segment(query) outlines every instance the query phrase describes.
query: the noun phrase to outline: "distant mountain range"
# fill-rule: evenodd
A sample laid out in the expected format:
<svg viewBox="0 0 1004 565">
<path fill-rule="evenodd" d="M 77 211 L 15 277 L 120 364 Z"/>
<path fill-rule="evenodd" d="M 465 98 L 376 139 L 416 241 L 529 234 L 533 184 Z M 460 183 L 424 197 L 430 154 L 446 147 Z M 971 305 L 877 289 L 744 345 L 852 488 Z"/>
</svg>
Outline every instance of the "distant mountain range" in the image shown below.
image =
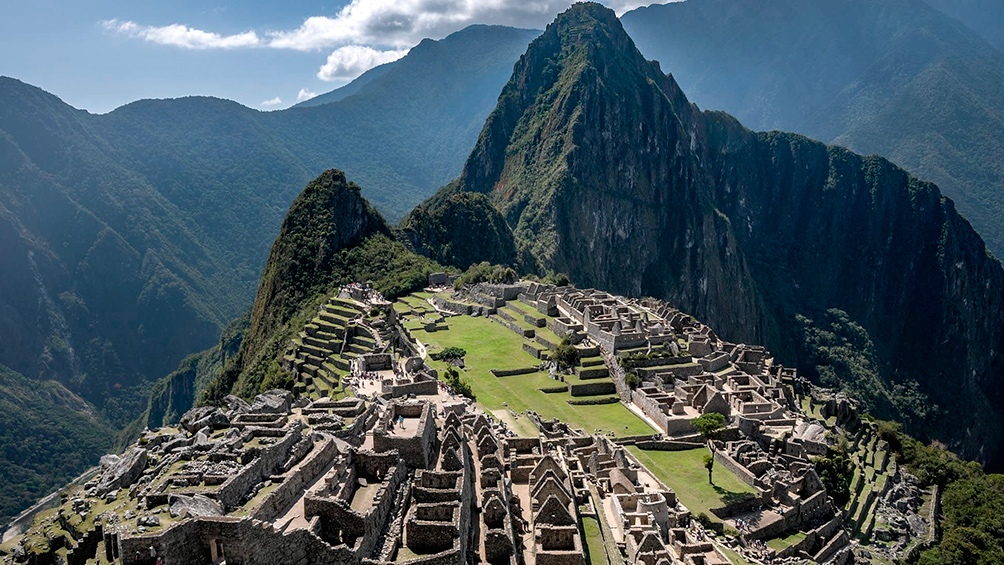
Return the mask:
<svg viewBox="0 0 1004 565">
<path fill-rule="evenodd" d="M 933 4 L 963 21 L 956 20 L 918 0 L 842 0 L 831 2 L 809 2 L 798 0 L 689 0 L 637 9 L 622 16 L 623 24 L 645 56 L 659 61 L 695 102 L 704 109 L 728 111 L 754 130 L 776 129 L 797 132 L 865 154 L 878 154 L 935 183 L 953 200 L 998 257 L 1004 257 L 1004 138 L 1004 52 L 999 50 L 1004 29 L 1004 3 L 978 0 L 949 1 L 931 0 Z"/>
<path fill-rule="evenodd" d="M 141 100 L 100 116 L 69 107 L 55 96 L 10 78 L 0 78 L 0 363 L 9 376 L 0 384 L 0 398 L 17 398 L 25 382 L 40 382 L 37 412 L 71 410 L 86 438 L 121 427 L 146 409 L 151 421 L 171 420 L 208 384 L 207 370 L 240 350 L 241 323 L 222 329 L 248 311 L 270 244 L 297 190 L 332 166 L 360 184 L 363 196 L 391 222 L 406 219 L 394 234 L 373 240 L 366 253 L 390 252 L 415 268 L 402 243 L 443 263 L 465 266 L 483 259 L 514 264 L 526 270 L 566 270 L 582 284 L 605 285 L 624 293 L 648 292 L 677 300 L 719 327 L 747 332 L 821 373 L 871 391 L 875 407 L 910 421 L 937 403 L 930 385 L 940 376 L 958 378 L 962 395 L 989 417 L 959 440 L 962 422 L 946 422 L 943 435 L 970 454 L 993 448 L 999 417 L 985 402 L 997 402 L 999 368 L 978 366 L 997 325 L 975 308 L 991 308 L 993 295 L 949 313 L 946 306 L 963 299 L 978 300 L 975 285 L 994 280 L 997 263 L 980 255 L 981 243 L 930 186 L 919 183 L 877 159 L 862 159 L 785 134 L 753 134 L 720 114 L 696 114 L 682 90 L 703 108 L 728 110 L 753 129 L 788 129 L 869 153 L 886 155 L 912 172 L 940 184 L 987 241 L 992 252 L 1004 254 L 1004 56 L 998 2 L 915 0 L 799 2 L 795 0 L 706 0 L 643 8 L 624 15 L 623 24 L 646 56 L 660 61 L 680 85 L 631 60 L 619 66 L 658 86 L 620 92 L 624 107 L 594 105 L 599 87 L 614 88 L 587 75 L 582 80 L 549 82 L 566 65 L 522 55 L 539 31 L 473 26 L 439 41 L 423 40 L 404 59 L 368 71 L 353 83 L 286 110 L 263 113 L 220 99 Z M 842 279 L 864 305 L 832 301 L 836 288 L 788 285 L 802 269 L 800 261 L 824 269 L 798 253 L 778 258 L 774 248 L 807 229 L 841 244 L 825 250 L 830 261 L 847 261 Z M 841 223 L 812 226 L 802 209 L 813 204 L 792 185 L 827 172 L 851 175 L 833 178 L 833 186 L 893 186 L 887 200 L 854 201 Z M 581 156 L 583 149 L 565 154 L 568 139 L 612 135 L 625 118 L 615 112 L 636 111 L 637 126 L 663 129 L 633 140 L 625 134 L 622 154 Z M 907 274 L 923 266 L 959 287 L 945 296 L 944 285 L 922 286 L 929 295 L 896 299 L 895 293 L 921 281 L 901 279 L 890 287 L 875 277 L 897 264 Z M 80 463 L 47 483 L 31 483 L 29 497 L 65 480 L 105 450 L 89 441 L 61 441 L 52 453 Z M 929 339 L 890 325 L 916 319 L 959 330 L 926 352 L 896 345 Z M 885 231 L 865 220 L 894 208 L 929 230 L 946 229 L 931 256 L 929 232 L 904 235 L 898 223 Z M 668 155 L 662 142 L 693 139 L 695 146 L 649 170 L 636 151 Z M 742 184 L 741 170 L 762 179 L 771 170 L 779 183 L 775 201 Z M 777 232 L 741 228 L 764 211 L 746 208 L 756 202 L 790 216 L 771 217 Z M 607 203 L 600 187 L 634 190 L 648 208 Z M 695 199 L 697 209 L 675 205 L 708 189 L 693 179 L 674 176 L 713 172 L 716 193 Z M 516 62 L 531 84 L 498 97 Z M 864 279 L 844 253 L 859 252 L 858 261 L 884 261 Z M 561 182 L 587 183 L 590 197 L 565 198 Z M 976 373 L 962 378 L 944 359 L 962 357 Z M 855 342 L 863 352 L 860 358 L 836 358 L 832 353 Z M 555 220 L 554 211 L 591 201 L 595 206 Z M 412 213 L 408 212 L 463 171 L 462 179 Z M 963 260 L 961 280 L 937 261 Z M 626 251 L 610 243 L 628 233 L 637 246 Z M 875 382 L 848 367 L 878 367 Z M 25 435 L 46 428 L 25 416 Z M 504 197 L 486 183 L 496 181 L 513 190 Z M 216 356 L 189 357 L 219 343 Z M 31 472 L 45 474 L 37 459 L 26 460 Z M 551 135 L 558 124 L 588 124 Z M 183 378 L 150 382 L 176 369 Z M 654 260 L 641 272 L 631 260 Z M 676 178 L 665 195 L 657 183 Z M 574 112 L 594 111 L 584 123 Z M 243 378 L 248 391 L 260 382 Z"/>
<path fill-rule="evenodd" d="M 766 344 L 782 363 L 797 364 L 804 374 L 852 391 L 875 416 L 903 421 L 912 433 L 940 439 L 967 456 L 1000 465 L 1004 435 L 1004 317 L 1004 270 L 977 234 L 933 184 L 919 180 L 881 157 L 865 157 L 791 133 L 750 131 L 724 112 L 701 112 L 658 64 L 645 60 L 612 12 L 596 4 L 577 4 L 551 24 L 520 59 L 459 178 L 404 221 L 417 240 L 415 248 L 447 263 L 450 257 L 435 250 L 460 248 L 471 237 L 466 225 L 493 225 L 499 213 L 512 231 L 495 230 L 496 241 L 483 249 L 525 249 L 544 270 L 567 273 L 576 284 L 628 295 L 664 298 L 711 324 L 728 341 Z M 445 235 L 438 221 L 472 209 L 469 193 L 484 195 L 494 208 L 479 222 L 455 223 Z M 435 235 L 431 246 L 422 239 L 425 232 Z M 514 253 L 510 262 L 527 262 Z"/>
<path fill-rule="evenodd" d="M 216 343 L 225 324 L 245 312 L 253 297 L 269 245 L 288 206 L 304 183 L 335 164 L 366 183 L 368 197 L 391 218 L 398 218 L 456 175 L 518 56 L 537 31 L 476 25 L 439 41 L 425 40 L 399 61 L 368 74 L 329 103 L 264 113 L 224 100 L 197 97 L 135 102 L 102 116 L 76 110 L 47 92 L 10 78 L 0 78 L 0 300 L 0 364 L 33 380 L 57 382 L 97 407 L 85 419 L 101 429 L 124 426 L 147 407 L 150 382 L 171 372 L 183 357 Z M 86 442 L 68 443 L 59 454 L 75 461 L 93 463 L 107 446 L 92 450 Z M 71 477 L 59 472 L 56 481 L 29 489 L 28 497 Z M 0 474 L 0 493 L 8 480 Z M 157 407 L 171 413 L 169 402 Z M 10 393 L 0 382 L 0 396 Z"/>
</svg>

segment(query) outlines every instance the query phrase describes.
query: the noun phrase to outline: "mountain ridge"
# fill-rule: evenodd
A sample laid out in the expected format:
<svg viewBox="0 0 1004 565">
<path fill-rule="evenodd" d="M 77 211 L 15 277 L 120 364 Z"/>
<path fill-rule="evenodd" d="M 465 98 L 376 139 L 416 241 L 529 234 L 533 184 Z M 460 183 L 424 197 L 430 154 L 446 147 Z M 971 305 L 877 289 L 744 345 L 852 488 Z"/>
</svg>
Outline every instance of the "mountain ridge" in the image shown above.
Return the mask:
<svg viewBox="0 0 1004 565">
<path fill-rule="evenodd" d="M 1004 271 L 972 228 L 934 184 L 920 181 L 880 157 L 863 157 L 791 133 L 753 133 L 722 112 L 701 112 L 655 63 L 645 61 L 612 13 L 595 4 L 578 4 L 554 22 L 519 61 L 454 190 L 485 193 L 512 226 L 518 244 L 526 244 L 544 268 L 567 273 L 574 282 L 630 295 L 663 297 L 713 324 L 728 340 L 764 343 L 784 359 L 797 359 L 808 373 L 837 370 L 808 362 L 819 352 L 802 345 L 800 319 L 811 321 L 834 309 L 868 334 L 879 362 L 878 374 L 846 373 L 847 386 L 872 386 L 890 412 L 877 415 L 904 420 L 915 433 L 941 438 L 967 455 L 995 462 L 1002 438 L 1000 409 L 1004 324 L 992 314 L 1004 298 Z M 587 33 L 615 39 L 586 49 L 573 40 L 583 25 L 603 28 Z M 940 395 L 940 382 L 956 382 L 957 395 Z M 919 390 L 920 402 L 903 395 Z"/>
</svg>

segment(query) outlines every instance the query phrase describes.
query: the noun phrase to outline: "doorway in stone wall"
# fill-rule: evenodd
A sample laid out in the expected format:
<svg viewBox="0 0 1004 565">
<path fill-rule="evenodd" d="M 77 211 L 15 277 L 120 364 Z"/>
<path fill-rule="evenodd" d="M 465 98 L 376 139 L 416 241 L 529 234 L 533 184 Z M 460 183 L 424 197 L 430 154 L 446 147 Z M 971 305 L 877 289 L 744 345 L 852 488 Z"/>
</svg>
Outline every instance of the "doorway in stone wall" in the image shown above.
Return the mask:
<svg viewBox="0 0 1004 565">
<path fill-rule="evenodd" d="M 226 561 L 222 539 L 213 539 L 211 542 L 211 553 L 212 563 L 215 565 L 225 565 Z"/>
</svg>

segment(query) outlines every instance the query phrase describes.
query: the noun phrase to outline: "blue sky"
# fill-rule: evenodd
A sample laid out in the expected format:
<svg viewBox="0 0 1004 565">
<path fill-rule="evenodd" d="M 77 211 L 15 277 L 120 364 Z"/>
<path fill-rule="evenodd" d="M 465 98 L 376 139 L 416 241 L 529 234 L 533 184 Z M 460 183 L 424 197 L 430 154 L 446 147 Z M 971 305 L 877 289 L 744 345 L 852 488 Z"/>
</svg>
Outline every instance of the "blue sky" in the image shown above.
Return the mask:
<svg viewBox="0 0 1004 565">
<path fill-rule="evenodd" d="M 251 107 L 265 110 L 287 107 L 308 96 L 337 88 L 372 66 L 401 57 L 424 37 L 438 39 L 475 22 L 541 28 L 572 2 L 568 0 L 350 0 L 288 2 L 260 0 L 93 0 L 89 1 L 15 0 L 4 3 L 4 18 L 0 19 L 0 75 L 10 76 L 50 91 L 74 106 L 100 114 L 137 99 L 206 95 L 232 99 Z M 648 3 L 631 0 L 605 0 L 618 13 Z"/>
</svg>

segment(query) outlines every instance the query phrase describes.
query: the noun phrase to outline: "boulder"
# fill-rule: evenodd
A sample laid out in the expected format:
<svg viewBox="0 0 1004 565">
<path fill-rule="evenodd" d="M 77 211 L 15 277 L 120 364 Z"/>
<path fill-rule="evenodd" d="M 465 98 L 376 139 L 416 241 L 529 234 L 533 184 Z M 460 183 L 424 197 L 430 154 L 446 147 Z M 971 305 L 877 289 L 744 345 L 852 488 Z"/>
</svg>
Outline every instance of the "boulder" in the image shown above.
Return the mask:
<svg viewBox="0 0 1004 565">
<path fill-rule="evenodd" d="M 200 407 L 188 411 L 181 417 L 180 426 L 190 433 L 194 433 L 204 428 L 218 429 L 230 426 L 230 419 L 217 408 L 213 407 Z"/>
<path fill-rule="evenodd" d="M 100 482 L 96 488 L 96 495 L 104 496 L 114 490 L 129 487 L 140 477 L 147 465 L 147 450 L 139 447 L 133 447 L 121 456 L 104 456 L 101 460 L 102 473 Z"/>
<path fill-rule="evenodd" d="M 289 414 L 292 404 L 292 392 L 280 389 L 273 389 L 256 396 L 253 404 L 250 409 L 250 413 L 259 414 Z"/>
<path fill-rule="evenodd" d="M 168 501 L 170 515 L 175 518 L 184 517 L 220 516 L 224 514 L 223 509 L 217 501 L 203 495 L 197 494 L 191 496 L 185 495 L 170 495 Z"/>
<path fill-rule="evenodd" d="M 223 400 L 227 410 L 232 415 L 249 412 L 251 407 L 245 400 L 233 395 L 227 395 Z"/>
</svg>

